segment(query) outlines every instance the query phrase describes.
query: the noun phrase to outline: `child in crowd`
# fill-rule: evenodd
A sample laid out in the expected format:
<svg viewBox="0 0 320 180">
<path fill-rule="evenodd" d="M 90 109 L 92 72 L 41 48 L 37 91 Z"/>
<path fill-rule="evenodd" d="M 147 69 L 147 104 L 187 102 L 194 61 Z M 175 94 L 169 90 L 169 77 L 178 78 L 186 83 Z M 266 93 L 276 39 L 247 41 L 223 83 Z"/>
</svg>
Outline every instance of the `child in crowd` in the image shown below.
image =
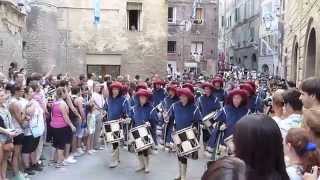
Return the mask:
<svg viewBox="0 0 320 180">
<path fill-rule="evenodd" d="M 93 148 L 93 142 L 95 130 L 96 119 L 95 114 L 95 108 L 93 104 L 90 104 L 88 107 L 87 122 L 88 134 L 87 141 L 87 145 L 86 150 L 88 154 L 92 154 L 96 151 Z"/>
</svg>

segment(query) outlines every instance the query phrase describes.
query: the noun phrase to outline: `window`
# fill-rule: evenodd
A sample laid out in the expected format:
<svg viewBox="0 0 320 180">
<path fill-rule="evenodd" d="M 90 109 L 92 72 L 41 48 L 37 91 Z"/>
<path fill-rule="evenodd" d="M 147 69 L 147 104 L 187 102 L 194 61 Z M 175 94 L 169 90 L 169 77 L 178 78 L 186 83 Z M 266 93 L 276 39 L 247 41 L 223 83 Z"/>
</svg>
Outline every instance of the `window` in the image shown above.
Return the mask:
<svg viewBox="0 0 320 180">
<path fill-rule="evenodd" d="M 250 30 L 250 42 L 254 42 L 255 38 L 255 31 L 254 27 L 251 27 Z"/>
<path fill-rule="evenodd" d="M 237 7 L 235 10 L 235 22 L 238 22 L 239 18 L 238 16 L 239 12 L 238 14 L 239 10 Z"/>
<path fill-rule="evenodd" d="M 168 41 L 168 45 L 167 50 L 168 53 L 176 53 L 176 41 Z"/>
<path fill-rule="evenodd" d="M 221 19 L 221 26 L 224 27 L 224 22 L 225 24 L 224 20 L 224 16 L 222 16 Z"/>
<path fill-rule="evenodd" d="M 176 23 L 176 8 L 174 7 L 169 7 L 168 10 L 168 22 L 171 23 Z"/>
<path fill-rule="evenodd" d="M 204 13 L 203 8 L 196 8 L 196 14 L 194 23 L 197 24 L 202 24 L 204 20 Z"/>
<path fill-rule="evenodd" d="M 140 21 L 140 17 L 142 9 L 142 3 L 138 3 L 128 2 L 127 5 L 127 29 L 131 31 L 141 31 Z"/>
<path fill-rule="evenodd" d="M 198 55 L 202 56 L 203 54 L 203 42 L 192 42 L 191 47 L 191 54 L 194 56 Z"/>
</svg>

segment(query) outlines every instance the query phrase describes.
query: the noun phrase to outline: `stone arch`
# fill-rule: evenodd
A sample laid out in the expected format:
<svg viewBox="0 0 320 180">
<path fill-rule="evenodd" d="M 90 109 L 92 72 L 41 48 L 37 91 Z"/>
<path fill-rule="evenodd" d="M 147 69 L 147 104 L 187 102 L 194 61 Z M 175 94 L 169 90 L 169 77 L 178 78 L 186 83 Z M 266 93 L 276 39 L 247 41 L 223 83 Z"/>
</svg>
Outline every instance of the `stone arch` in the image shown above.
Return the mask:
<svg viewBox="0 0 320 180">
<path fill-rule="evenodd" d="M 313 76 L 315 76 L 316 64 L 316 32 L 314 28 L 312 28 L 309 33 L 308 38 L 306 49 L 306 53 L 305 68 L 305 78 Z"/>
<path fill-rule="evenodd" d="M 311 17 L 308 22 L 307 30 L 306 30 L 305 34 L 306 34 L 304 42 L 304 59 L 302 69 L 303 67 L 303 76 L 304 78 L 316 75 L 317 71 L 318 71 L 316 67 L 320 64 L 318 63 L 317 62 L 317 56 L 318 58 L 320 54 L 316 54 L 320 52 L 316 50 L 317 46 L 316 42 L 317 42 L 316 38 L 320 38 L 318 36 L 317 30 L 315 27 L 315 21 L 313 17 Z"/>
<path fill-rule="evenodd" d="M 291 80 L 295 82 L 297 81 L 297 71 L 298 67 L 299 51 L 299 45 L 297 41 L 297 36 L 294 37 L 292 52 L 291 65 L 291 70 L 290 77 L 291 75 Z"/>
</svg>

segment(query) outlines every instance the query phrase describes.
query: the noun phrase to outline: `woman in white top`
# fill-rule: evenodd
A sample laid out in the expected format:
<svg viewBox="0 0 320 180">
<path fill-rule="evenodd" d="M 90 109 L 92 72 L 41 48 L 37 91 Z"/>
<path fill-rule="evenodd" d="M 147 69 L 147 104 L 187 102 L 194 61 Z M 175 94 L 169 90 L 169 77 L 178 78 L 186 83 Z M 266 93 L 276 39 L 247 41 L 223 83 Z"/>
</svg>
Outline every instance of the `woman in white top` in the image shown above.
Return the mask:
<svg viewBox="0 0 320 180">
<path fill-rule="evenodd" d="M 13 145 L 12 141 L 15 136 L 17 135 L 14 129 L 12 122 L 12 118 L 7 106 L 6 107 L 6 102 L 7 96 L 4 89 L 0 89 L 0 119 L 1 121 L 0 132 L 0 175 L 1 179 L 6 179 L 7 163 L 7 161 L 10 155 L 13 150 Z"/>
<path fill-rule="evenodd" d="M 41 171 L 43 170 L 37 162 L 37 155 L 35 150 L 36 150 L 39 144 L 40 138 L 43 135 L 44 131 L 44 125 L 43 110 L 39 103 L 34 99 L 32 98 L 33 93 L 33 89 L 31 87 L 27 86 L 25 89 L 25 97 L 28 101 L 25 111 L 26 116 L 26 120 L 24 124 L 23 123 L 24 131 L 24 137 L 22 147 L 22 156 L 26 173 L 30 175 L 36 174 L 32 170 Z"/>
</svg>

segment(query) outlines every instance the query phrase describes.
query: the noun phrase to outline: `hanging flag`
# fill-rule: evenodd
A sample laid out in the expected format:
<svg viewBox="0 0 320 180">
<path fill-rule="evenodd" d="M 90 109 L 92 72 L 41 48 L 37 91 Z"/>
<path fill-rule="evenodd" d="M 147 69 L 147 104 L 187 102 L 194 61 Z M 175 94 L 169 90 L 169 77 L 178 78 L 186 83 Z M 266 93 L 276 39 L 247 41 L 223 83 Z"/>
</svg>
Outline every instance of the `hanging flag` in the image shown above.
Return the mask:
<svg viewBox="0 0 320 180">
<path fill-rule="evenodd" d="M 95 24 L 99 24 L 101 19 L 101 0 L 93 0 L 94 4 L 94 22 Z"/>
</svg>

